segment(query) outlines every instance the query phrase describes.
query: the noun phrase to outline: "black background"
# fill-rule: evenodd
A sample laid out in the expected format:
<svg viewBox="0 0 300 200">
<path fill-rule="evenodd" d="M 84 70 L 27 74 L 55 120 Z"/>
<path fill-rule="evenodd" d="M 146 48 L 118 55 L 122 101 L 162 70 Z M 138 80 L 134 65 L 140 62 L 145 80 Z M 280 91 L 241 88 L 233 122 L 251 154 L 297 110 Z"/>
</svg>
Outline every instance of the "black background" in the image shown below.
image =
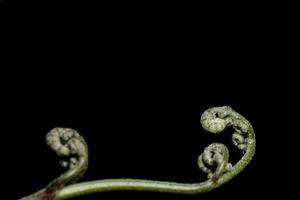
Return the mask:
<svg viewBox="0 0 300 200">
<path fill-rule="evenodd" d="M 118 198 L 180 200 L 228 198 L 233 199 L 258 197 L 262 194 L 279 193 L 284 190 L 276 183 L 282 178 L 286 177 L 289 168 L 278 160 L 287 159 L 280 149 L 290 146 L 281 135 L 282 133 L 280 113 L 286 110 L 293 110 L 295 100 L 290 95 L 295 79 L 289 66 L 294 66 L 290 58 L 295 54 L 285 44 L 291 44 L 287 37 L 282 41 L 279 30 L 289 31 L 289 24 L 283 23 L 283 28 L 278 28 L 279 19 L 266 14 L 263 18 L 256 19 L 257 13 L 238 17 L 246 10 L 241 10 L 238 14 L 227 12 L 223 15 L 208 14 L 183 8 L 179 10 L 168 7 L 153 6 L 158 10 L 147 11 L 148 6 L 139 5 L 140 9 L 126 9 L 121 5 L 95 7 L 91 5 L 75 4 L 58 6 L 53 2 L 46 5 L 31 3 L 7 3 L 1 8 L 5 25 L 3 40 L 3 69 L 1 83 L 1 106 L 2 146 L 5 153 L 3 157 L 6 188 L 3 195 L 10 199 L 17 199 L 44 186 L 64 170 L 57 164 L 57 157 L 46 146 L 44 137 L 48 131 L 55 127 L 70 127 L 80 132 L 88 143 L 90 152 L 90 166 L 82 181 L 110 178 L 135 178 L 184 182 L 197 182 L 205 180 L 205 175 L 197 168 L 197 158 L 208 144 L 215 142 L 223 142 L 228 146 L 231 153 L 231 161 L 235 162 L 240 158 L 240 154 L 230 142 L 230 130 L 221 135 L 213 136 L 206 133 L 201 127 L 199 121 L 201 114 L 208 108 L 215 106 L 228 105 L 248 119 L 253 126 L 257 136 L 257 152 L 252 162 L 241 174 L 221 187 L 209 193 L 193 196 L 124 191 L 95 194 L 74 199 L 114 199 Z"/>
</svg>

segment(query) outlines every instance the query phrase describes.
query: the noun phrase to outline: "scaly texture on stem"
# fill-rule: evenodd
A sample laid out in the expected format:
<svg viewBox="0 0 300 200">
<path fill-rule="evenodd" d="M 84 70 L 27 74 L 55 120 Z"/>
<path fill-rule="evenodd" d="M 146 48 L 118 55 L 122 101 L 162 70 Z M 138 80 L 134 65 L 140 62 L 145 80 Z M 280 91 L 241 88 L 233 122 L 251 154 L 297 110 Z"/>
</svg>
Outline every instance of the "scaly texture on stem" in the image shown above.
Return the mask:
<svg viewBox="0 0 300 200">
<path fill-rule="evenodd" d="M 72 129 L 58 129 L 52 133 L 50 138 L 47 143 L 62 156 L 76 155 L 76 159 L 70 159 L 68 163 L 63 162 L 63 165 L 68 165 L 70 170 L 53 181 L 42 191 L 42 198 L 35 198 L 36 196 L 40 197 L 41 192 L 22 199 L 23 200 L 39 200 L 43 199 L 52 200 L 61 200 L 86 194 L 98 192 L 120 190 L 129 190 L 150 191 L 174 193 L 185 194 L 197 194 L 210 191 L 220 186 L 230 180 L 243 170 L 250 162 L 255 152 L 255 148 L 256 144 L 254 131 L 250 123 L 244 117 L 237 113 L 227 106 L 211 108 L 205 111 L 201 117 L 200 121 L 204 129 L 214 134 L 221 133 L 227 126 L 232 126 L 234 130 L 232 137 L 233 144 L 242 150 L 243 156 L 233 167 L 229 162 L 229 153 L 227 148 L 224 144 L 218 143 L 213 143 L 207 146 L 198 158 L 198 165 L 201 170 L 206 173 L 208 180 L 201 183 L 182 183 L 162 181 L 158 181 L 134 179 L 110 179 L 91 181 L 64 186 L 74 181 L 84 173 L 87 167 L 87 152 L 86 144 L 81 136 L 77 132 L 73 131 L 78 138 L 81 138 L 76 142 L 66 143 L 57 142 L 57 134 L 60 141 L 70 137 L 63 134 L 59 134 L 60 131 Z M 46 192 L 50 189 L 51 192 Z"/>
</svg>

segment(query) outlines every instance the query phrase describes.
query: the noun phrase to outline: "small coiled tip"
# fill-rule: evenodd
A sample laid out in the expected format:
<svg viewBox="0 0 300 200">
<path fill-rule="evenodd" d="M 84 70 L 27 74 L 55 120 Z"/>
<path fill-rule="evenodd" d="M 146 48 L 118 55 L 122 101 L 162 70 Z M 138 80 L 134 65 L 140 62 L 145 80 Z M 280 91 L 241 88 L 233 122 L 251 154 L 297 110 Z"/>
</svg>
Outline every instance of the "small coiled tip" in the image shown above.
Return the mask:
<svg viewBox="0 0 300 200">
<path fill-rule="evenodd" d="M 229 152 L 227 148 L 224 144 L 220 143 L 212 143 L 204 149 L 203 153 L 199 156 L 198 161 L 198 165 L 200 169 L 204 172 L 208 174 L 208 179 L 215 179 L 215 180 L 225 173 L 229 171 L 231 169 L 232 165 L 228 162 L 229 160 Z"/>
</svg>

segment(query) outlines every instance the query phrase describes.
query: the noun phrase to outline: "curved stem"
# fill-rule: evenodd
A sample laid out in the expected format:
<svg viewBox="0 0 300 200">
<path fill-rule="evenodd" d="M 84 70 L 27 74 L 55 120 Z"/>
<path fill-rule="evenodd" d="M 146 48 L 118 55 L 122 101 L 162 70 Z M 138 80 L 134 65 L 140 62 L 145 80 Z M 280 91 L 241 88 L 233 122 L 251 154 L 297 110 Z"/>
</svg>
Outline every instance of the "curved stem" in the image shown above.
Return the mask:
<svg viewBox="0 0 300 200">
<path fill-rule="evenodd" d="M 67 184 L 74 181 L 77 176 L 82 176 L 87 167 L 87 152 L 86 144 L 82 137 L 79 138 L 76 131 L 76 136 L 80 139 L 68 144 L 67 148 L 59 143 L 54 144 L 50 142 L 50 146 L 60 154 L 68 155 L 73 151 L 72 155 L 76 154 L 79 158 L 73 162 L 74 166 L 72 167 L 72 162 L 68 162 L 71 166 L 70 170 L 53 181 L 44 189 L 32 195 L 21 199 L 24 200 L 61 200 L 86 194 L 98 192 L 121 190 L 129 190 L 148 191 L 187 194 L 196 194 L 208 192 L 220 186 L 230 180 L 242 171 L 248 165 L 255 153 L 256 143 L 254 131 L 250 123 L 244 117 L 237 113 L 227 106 L 211 108 L 205 111 L 201 117 L 201 123 L 204 129 L 215 134 L 222 132 L 227 126 L 233 126 L 235 131 L 232 136 L 233 144 L 243 151 L 243 157 L 233 166 L 229 163 L 229 153 L 227 147 L 220 143 L 213 143 L 206 147 L 198 159 L 198 164 L 201 170 L 208 174 L 208 180 L 201 183 L 183 183 L 135 179 L 110 179 L 91 181 L 64 186 Z M 49 188 L 55 191 L 49 192 Z M 63 178 L 68 177 L 67 180 Z"/>
<path fill-rule="evenodd" d="M 216 182 L 210 179 L 202 183 L 181 183 L 160 181 L 156 181 L 136 179 L 111 179 L 91 181 L 80 183 L 75 184 L 67 186 L 61 190 L 57 193 L 56 200 L 61 200 L 86 194 L 108 191 L 123 190 L 149 191 L 158 192 L 170 193 L 191 194 L 198 194 L 208 192 L 222 185 L 230 180 L 242 171 L 248 165 L 255 153 L 255 149 L 256 145 L 254 132 L 252 127 L 249 133 L 253 141 L 248 147 L 244 155 L 241 160 L 234 165 L 231 170 L 219 177 Z"/>
<path fill-rule="evenodd" d="M 181 183 L 162 181 L 147 180 L 137 179 L 107 179 L 103 180 L 89 181 L 87 182 L 79 183 L 67 186 L 57 193 L 56 199 L 59 200 L 66 199 L 68 198 L 91 193 L 108 191 L 123 190 L 148 191 L 170 193 L 193 194 L 207 192 L 216 187 L 216 184 L 211 180 L 201 183 L 190 183 L 192 184 L 186 183 Z"/>
</svg>

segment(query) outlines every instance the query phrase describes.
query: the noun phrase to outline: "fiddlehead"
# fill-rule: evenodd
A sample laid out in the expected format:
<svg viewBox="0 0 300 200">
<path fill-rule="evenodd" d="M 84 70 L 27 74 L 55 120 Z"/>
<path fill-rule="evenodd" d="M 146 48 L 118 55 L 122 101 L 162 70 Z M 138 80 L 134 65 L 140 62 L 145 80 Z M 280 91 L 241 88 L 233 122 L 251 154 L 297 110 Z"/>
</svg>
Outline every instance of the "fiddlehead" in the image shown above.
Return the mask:
<svg viewBox="0 0 300 200">
<path fill-rule="evenodd" d="M 63 158 L 60 162 L 62 166 L 70 169 L 51 182 L 43 189 L 27 197 L 22 198 L 22 200 L 50 200 L 55 199 L 56 193 L 66 185 L 76 181 L 84 174 L 87 169 L 88 165 L 88 149 L 85 140 L 74 130 L 67 128 L 53 128 L 46 136 L 46 142 L 49 147 L 56 152 L 57 155 Z"/>
<path fill-rule="evenodd" d="M 198 160 L 198 164 L 201 170 L 209 175 L 206 177 L 215 181 L 222 175 L 227 172 L 231 170 L 232 166 L 229 162 L 228 164 L 229 157 L 229 153 L 228 150 L 226 146 L 220 143 L 213 143 L 204 149 L 204 152 L 199 156 Z"/>
<path fill-rule="evenodd" d="M 204 112 L 202 116 L 201 117 L 201 123 L 204 129 L 210 132 L 215 134 L 219 133 L 229 126 L 233 126 L 233 127 L 235 131 L 232 136 L 232 140 L 234 145 L 245 152 L 249 146 L 250 145 L 252 145 L 255 141 L 255 137 L 253 129 L 250 123 L 242 116 L 234 111 L 228 106 L 224 106 L 222 107 L 217 107 L 211 108 Z"/>
<path fill-rule="evenodd" d="M 68 161 L 62 161 L 61 164 L 71 169 L 53 181 L 44 189 L 34 194 L 21 199 L 24 200 L 61 200 L 85 194 L 97 192 L 119 190 L 134 190 L 164 192 L 186 194 L 197 194 L 210 191 L 222 185 L 234 177 L 244 169 L 250 162 L 255 152 L 255 146 L 256 144 L 254 131 L 250 123 L 242 116 L 227 106 L 211 108 L 205 111 L 201 117 L 200 121 L 204 129 L 214 134 L 221 133 L 227 126 L 232 126 L 235 131 L 232 136 L 233 144 L 243 151 L 243 157 L 233 166 L 229 163 L 229 153 L 227 148 L 224 144 L 218 143 L 213 143 L 206 147 L 198 159 L 198 164 L 201 170 L 207 174 L 208 181 L 197 183 L 181 183 L 162 181 L 158 181 L 134 179 L 113 179 L 99 180 L 73 184 L 66 186 L 65 185 L 73 182 L 80 178 L 87 169 L 88 161 L 88 152 L 86 144 L 83 138 L 75 131 L 71 129 L 66 129 L 58 128 L 54 129 L 47 134 L 47 143 L 52 149 L 56 151 L 59 156 L 68 157 Z"/>
<path fill-rule="evenodd" d="M 217 134 L 224 130 L 227 126 L 232 126 L 235 132 L 233 133 L 232 138 L 233 144 L 243 151 L 243 157 L 233 166 L 229 172 L 220 177 L 218 181 L 220 185 L 226 182 L 235 176 L 243 170 L 248 164 L 251 160 L 255 152 L 256 144 L 255 136 L 253 128 L 249 122 L 241 115 L 236 112 L 228 106 L 224 106 L 218 107 L 211 108 L 205 111 L 201 117 L 200 121 L 204 129 L 212 133 Z"/>
</svg>

